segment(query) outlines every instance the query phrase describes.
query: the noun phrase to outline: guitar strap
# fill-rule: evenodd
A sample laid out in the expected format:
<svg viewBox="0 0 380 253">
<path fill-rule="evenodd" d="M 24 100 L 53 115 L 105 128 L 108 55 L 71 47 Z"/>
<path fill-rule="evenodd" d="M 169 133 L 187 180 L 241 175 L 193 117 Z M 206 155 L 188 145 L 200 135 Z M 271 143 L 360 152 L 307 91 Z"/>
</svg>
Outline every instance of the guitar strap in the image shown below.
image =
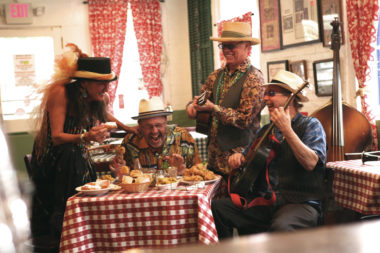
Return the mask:
<svg viewBox="0 0 380 253">
<path fill-rule="evenodd" d="M 229 176 L 228 181 L 228 192 L 233 203 L 239 208 L 244 209 L 244 210 L 254 206 L 268 206 L 274 204 L 277 199 L 276 195 L 270 183 L 269 176 L 269 165 L 276 155 L 277 148 L 277 144 L 276 147 L 272 148 L 270 151 L 269 155 L 266 160 L 266 171 L 265 176 L 266 178 L 266 182 L 272 194 L 271 193 L 271 198 L 267 199 L 263 197 L 257 197 L 252 200 L 248 203 L 247 199 L 243 197 L 236 193 L 231 193 L 230 190 L 230 181 L 233 176 L 239 168 L 232 170 Z M 276 143 L 279 144 L 279 142 L 273 134 L 268 135 L 268 139 L 269 138 Z M 255 146 L 253 144 L 251 148 Z"/>
</svg>

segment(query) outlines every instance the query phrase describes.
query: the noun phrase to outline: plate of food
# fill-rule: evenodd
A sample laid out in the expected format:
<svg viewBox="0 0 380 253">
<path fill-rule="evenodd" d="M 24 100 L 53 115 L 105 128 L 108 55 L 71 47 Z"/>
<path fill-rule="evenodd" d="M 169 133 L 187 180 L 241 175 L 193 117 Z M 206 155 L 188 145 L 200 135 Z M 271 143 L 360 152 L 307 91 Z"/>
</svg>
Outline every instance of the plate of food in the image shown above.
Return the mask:
<svg viewBox="0 0 380 253">
<path fill-rule="evenodd" d="M 218 180 L 221 176 L 219 175 L 215 175 L 213 171 L 208 170 L 204 164 L 200 163 L 200 164 L 195 165 L 188 169 L 185 169 L 183 178 L 182 178 L 181 182 L 185 184 L 197 184 L 201 182 L 208 184 L 212 183 Z"/>
<path fill-rule="evenodd" d="M 216 174 L 214 179 L 206 180 L 197 180 L 200 178 L 187 178 L 186 176 L 182 178 L 181 182 L 185 184 L 189 184 L 189 185 L 193 184 L 197 184 L 203 182 L 205 184 L 209 184 L 215 182 L 221 178 L 221 176 Z M 197 179 L 195 180 L 190 180 L 192 179 Z"/>
<path fill-rule="evenodd" d="M 122 187 L 116 184 L 110 184 L 109 186 L 110 190 L 117 191 L 115 190 L 120 190 L 121 188 Z"/>
<path fill-rule="evenodd" d="M 99 179 L 95 182 L 89 182 L 82 186 L 76 187 L 76 191 L 80 192 L 87 195 L 91 195 L 94 196 L 104 194 L 111 190 L 110 184 L 111 185 L 109 180 L 99 180 Z"/>
<path fill-rule="evenodd" d="M 159 177 L 161 178 L 157 178 L 156 187 L 160 190 L 167 190 L 176 189 L 179 182 L 177 179 L 178 178 L 170 177 Z"/>
</svg>

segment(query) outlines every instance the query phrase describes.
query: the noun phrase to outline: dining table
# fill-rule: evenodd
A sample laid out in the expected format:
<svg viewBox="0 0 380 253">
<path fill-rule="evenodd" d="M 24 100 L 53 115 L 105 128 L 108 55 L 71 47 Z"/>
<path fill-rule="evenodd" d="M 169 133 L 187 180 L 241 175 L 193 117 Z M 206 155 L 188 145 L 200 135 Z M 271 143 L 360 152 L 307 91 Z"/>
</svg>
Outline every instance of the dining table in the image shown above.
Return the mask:
<svg viewBox="0 0 380 253">
<path fill-rule="evenodd" d="M 335 201 L 337 205 L 347 208 L 364 215 L 376 215 L 380 214 L 380 161 L 368 161 L 363 163 L 361 159 L 353 159 L 355 160 L 333 161 L 326 164 L 327 168 L 333 169 L 334 173 L 333 186 L 332 188 Z"/>
<path fill-rule="evenodd" d="M 163 248 L 195 243 L 210 244 L 218 242 L 218 238 L 211 210 L 211 201 L 222 179 L 218 178 L 207 184 L 203 183 L 192 185 L 179 183 L 176 189 L 163 190 L 153 187 L 144 192 L 136 193 L 128 193 L 123 189 L 108 192 L 98 196 L 87 196 L 80 192 L 68 199 L 65 211 L 60 246 L 60 252 L 119 252 L 133 248 Z"/>
</svg>

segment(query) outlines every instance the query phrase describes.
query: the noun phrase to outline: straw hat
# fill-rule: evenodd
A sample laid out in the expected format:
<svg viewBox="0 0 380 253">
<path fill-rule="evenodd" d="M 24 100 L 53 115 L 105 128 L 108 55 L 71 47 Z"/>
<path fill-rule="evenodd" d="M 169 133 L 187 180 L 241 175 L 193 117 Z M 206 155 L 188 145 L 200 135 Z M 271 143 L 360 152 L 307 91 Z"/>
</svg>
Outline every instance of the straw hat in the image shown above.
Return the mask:
<svg viewBox="0 0 380 253">
<path fill-rule="evenodd" d="M 150 100 L 142 99 L 139 104 L 139 115 L 137 116 L 132 117 L 132 119 L 143 119 L 161 116 L 166 116 L 172 113 L 171 111 L 166 111 L 164 107 L 164 105 L 160 97 L 156 96 L 153 96 Z"/>
<path fill-rule="evenodd" d="M 306 82 L 300 77 L 294 73 L 287 71 L 283 70 L 279 70 L 276 75 L 272 78 L 271 82 L 263 85 L 264 86 L 269 86 L 271 85 L 278 86 L 289 91 L 292 93 L 296 93 L 300 86 Z M 305 93 L 303 89 L 301 92 L 297 94 L 301 102 L 306 102 L 310 100 L 303 94 L 301 93 Z"/>
<path fill-rule="evenodd" d="M 117 79 L 117 75 L 111 71 L 111 62 L 109 58 L 103 57 L 88 57 L 84 58 L 79 58 L 77 64 L 78 65 L 77 70 L 73 73 L 72 78 L 82 80 L 105 81 L 113 81 Z"/>
<path fill-rule="evenodd" d="M 252 29 L 249 23 L 243 22 L 225 22 L 224 24 L 223 22 L 223 27 L 221 37 L 210 37 L 210 40 L 222 42 L 234 42 L 247 41 L 251 42 L 251 45 L 255 45 L 260 43 L 260 40 L 256 38 L 252 38 Z"/>
</svg>

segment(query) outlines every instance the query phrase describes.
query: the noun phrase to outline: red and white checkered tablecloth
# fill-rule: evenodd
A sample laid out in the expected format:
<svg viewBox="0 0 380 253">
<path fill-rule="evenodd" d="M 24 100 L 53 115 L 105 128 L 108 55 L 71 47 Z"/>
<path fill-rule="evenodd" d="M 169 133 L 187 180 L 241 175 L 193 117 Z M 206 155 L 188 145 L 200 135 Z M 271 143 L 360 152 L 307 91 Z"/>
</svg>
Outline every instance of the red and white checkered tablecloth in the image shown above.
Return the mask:
<svg viewBox="0 0 380 253">
<path fill-rule="evenodd" d="M 335 202 L 339 205 L 366 215 L 373 214 L 380 214 L 380 161 L 367 162 L 363 165 L 361 159 L 357 160 L 351 160 L 328 162 L 326 166 L 335 170 L 334 171 L 333 190 Z"/>
<path fill-rule="evenodd" d="M 207 185 L 203 188 L 191 190 L 159 190 L 151 189 L 143 193 L 126 193 L 121 190 L 112 192 L 102 196 L 82 196 L 78 194 L 68 199 L 64 219 L 60 248 L 60 252 L 119 252 L 132 248 L 151 248 L 168 247 L 183 244 L 200 242 L 207 244 L 218 242 L 218 238 L 210 206 L 212 197 L 220 183 L 219 179 L 216 183 Z"/>
</svg>

